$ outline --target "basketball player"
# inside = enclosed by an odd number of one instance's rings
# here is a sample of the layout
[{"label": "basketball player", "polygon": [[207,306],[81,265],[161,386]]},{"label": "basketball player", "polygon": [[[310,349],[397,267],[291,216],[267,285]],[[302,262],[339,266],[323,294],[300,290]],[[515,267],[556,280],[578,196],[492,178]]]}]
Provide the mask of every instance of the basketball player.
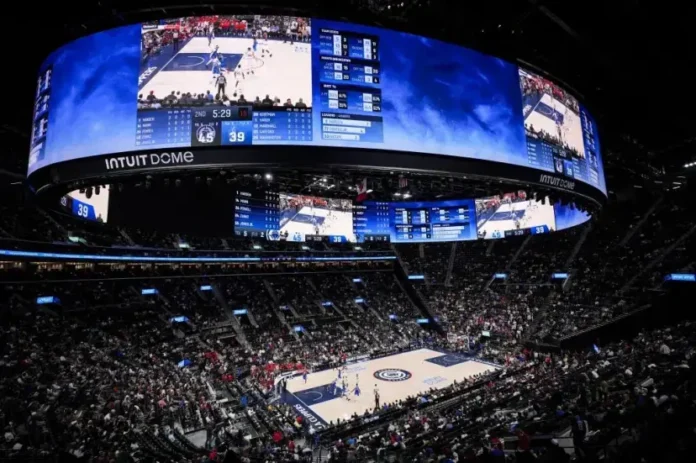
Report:
[{"label": "basketball player", "polygon": [[209,48],[212,44],[212,41],[215,37],[214,30],[214,26],[212,25],[210,25],[208,29],[208,42]]},{"label": "basketball player", "polygon": [[215,56],[210,62],[212,65],[212,75],[211,79],[213,83],[216,83],[217,78],[221,73],[221,63],[219,58]]},{"label": "basketball player", "polygon": [[304,370],[302,375],[305,385],[307,382],[308,373],[307,370]]},{"label": "basketball player", "polygon": [[328,392],[332,395],[335,396],[337,393],[337,381],[335,380],[333,380],[327,387]]},{"label": "basketball player", "polygon": [[268,47],[268,31],[264,30],[262,35],[263,43],[262,41],[261,56],[263,58],[264,58],[267,53],[269,57],[273,57]]},{"label": "basketball player", "polygon": [[375,384],[374,392],[375,404],[375,409],[379,409],[380,407],[380,397],[378,389],[377,384]]},{"label": "basketball player", "polygon": [[353,391],[356,397],[359,397],[361,392],[359,386],[360,385],[356,383],[356,385]]},{"label": "basketball player", "polygon": [[221,55],[219,51],[219,46],[216,45],[216,46],[212,52],[210,53],[208,62],[206,63],[206,67],[207,67],[216,60],[220,60]]},{"label": "basketball player", "polygon": [[254,74],[254,70],[252,68],[252,60],[255,60],[254,52],[251,47],[247,49],[247,51],[245,57],[246,74]]},{"label": "basketball player", "polygon": [[343,396],[346,400],[350,400],[349,398],[349,394],[347,382],[344,376],[342,383],[342,390]]},{"label": "basketball player", "polygon": [[235,86],[234,93],[234,97],[236,98],[238,93],[244,93],[243,87],[240,85],[241,81],[245,79],[245,74],[242,68],[241,64],[238,64],[234,71]]}]

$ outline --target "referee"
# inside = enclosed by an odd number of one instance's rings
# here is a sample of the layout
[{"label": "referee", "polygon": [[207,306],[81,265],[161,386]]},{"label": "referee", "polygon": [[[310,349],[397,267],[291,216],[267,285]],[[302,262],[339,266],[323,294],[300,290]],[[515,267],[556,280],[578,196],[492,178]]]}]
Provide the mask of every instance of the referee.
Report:
[{"label": "referee", "polygon": [[380,397],[378,389],[376,383],[375,386],[374,391],[375,405],[375,409],[379,410],[380,406]]},{"label": "referee", "polygon": [[217,92],[217,99],[221,99],[226,95],[225,91],[227,82],[227,80],[223,73],[222,72],[217,76],[216,80]]}]

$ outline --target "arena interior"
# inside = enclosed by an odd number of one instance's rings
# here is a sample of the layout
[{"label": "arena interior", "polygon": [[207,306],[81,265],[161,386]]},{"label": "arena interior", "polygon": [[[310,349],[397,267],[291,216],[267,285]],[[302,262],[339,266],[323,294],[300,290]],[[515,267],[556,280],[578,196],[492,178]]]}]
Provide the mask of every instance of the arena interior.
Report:
[{"label": "arena interior", "polygon": [[[682,462],[693,458],[696,407],[694,298],[696,286],[695,157],[687,63],[663,55],[685,44],[679,19],[646,6],[621,7],[597,2],[569,6],[546,1],[457,6],[438,0],[355,0],[332,6],[318,1],[272,2],[112,2],[57,4],[9,17],[10,36],[40,35],[42,43],[10,50],[5,58],[22,64],[2,117],[0,174],[0,461],[35,462],[481,462]],[[640,59],[626,49],[641,49]]]}]

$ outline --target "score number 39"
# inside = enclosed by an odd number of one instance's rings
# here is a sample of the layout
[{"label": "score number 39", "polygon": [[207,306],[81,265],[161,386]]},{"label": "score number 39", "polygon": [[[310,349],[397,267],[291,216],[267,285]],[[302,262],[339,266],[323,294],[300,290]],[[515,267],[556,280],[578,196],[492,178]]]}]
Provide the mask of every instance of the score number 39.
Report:
[{"label": "score number 39", "polygon": [[231,143],[241,143],[245,142],[246,135],[245,132],[230,131],[229,136],[228,142]]}]

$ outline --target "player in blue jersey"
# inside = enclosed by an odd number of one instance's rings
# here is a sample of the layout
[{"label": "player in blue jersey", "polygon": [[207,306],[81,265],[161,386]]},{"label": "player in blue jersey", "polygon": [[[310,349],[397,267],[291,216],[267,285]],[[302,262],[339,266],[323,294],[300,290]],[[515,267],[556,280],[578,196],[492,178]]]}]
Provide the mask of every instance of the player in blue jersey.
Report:
[{"label": "player in blue jersey", "polygon": [[221,67],[221,63],[220,59],[216,57],[216,58],[213,59],[208,63],[212,64],[212,72],[213,78],[220,74]]},{"label": "player in blue jersey", "polygon": [[219,51],[219,47],[217,44],[214,49],[210,52],[208,63],[207,61],[206,66],[209,66],[216,58],[220,58],[221,53]]},{"label": "player in blue jersey", "polygon": [[256,37],[253,38],[252,47],[253,56],[255,59],[257,51],[258,47],[258,41]]},{"label": "player in blue jersey", "polygon": [[306,385],[307,382],[307,379],[308,375],[307,370],[304,370],[302,377]]},{"label": "player in blue jersey", "polygon": [[353,392],[356,397],[359,397],[361,392],[358,384],[357,383],[353,391]]}]

